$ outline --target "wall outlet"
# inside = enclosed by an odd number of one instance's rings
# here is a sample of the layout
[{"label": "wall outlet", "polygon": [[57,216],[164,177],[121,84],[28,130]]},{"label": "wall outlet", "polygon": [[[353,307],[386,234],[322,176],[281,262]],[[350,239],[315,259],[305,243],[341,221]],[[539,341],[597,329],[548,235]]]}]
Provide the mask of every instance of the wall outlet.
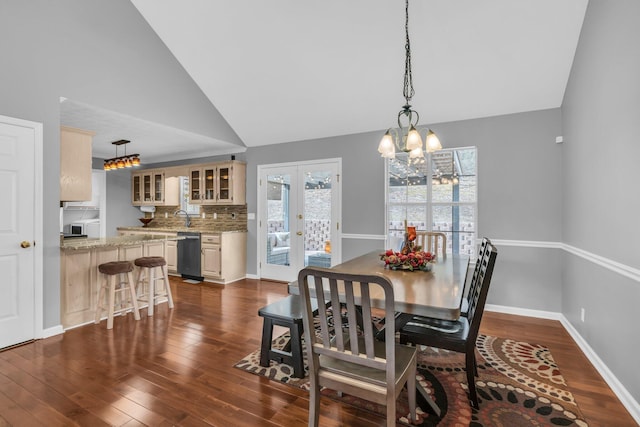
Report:
[{"label": "wall outlet", "polygon": [[581,308],[581,315],[580,315],[582,323],[583,322],[585,322],[585,308]]},{"label": "wall outlet", "polygon": [[215,211],[213,214],[213,219],[217,219],[217,214]]},{"label": "wall outlet", "polygon": [[204,212],[202,212],[202,218],[205,219],[206,217],[206,213]]},{"label": "wall outlet", "polygon": [[168,212],[165,212],[165,218],[168,218]]}]

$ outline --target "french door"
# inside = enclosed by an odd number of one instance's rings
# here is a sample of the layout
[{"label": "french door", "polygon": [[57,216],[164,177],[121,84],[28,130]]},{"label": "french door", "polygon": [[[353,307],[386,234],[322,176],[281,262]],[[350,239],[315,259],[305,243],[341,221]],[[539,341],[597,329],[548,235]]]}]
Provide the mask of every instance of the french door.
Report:
[{"label": "french door", "polygon": [[341,159],[330,159],[318,161],[302,162],[258,166],[258,210],[259,214],[258,233],[259,277],[284,281],[296,281],[298,272],[306,265],[328,267],[341,262],[341,231],[340,227],[341,215]]}]

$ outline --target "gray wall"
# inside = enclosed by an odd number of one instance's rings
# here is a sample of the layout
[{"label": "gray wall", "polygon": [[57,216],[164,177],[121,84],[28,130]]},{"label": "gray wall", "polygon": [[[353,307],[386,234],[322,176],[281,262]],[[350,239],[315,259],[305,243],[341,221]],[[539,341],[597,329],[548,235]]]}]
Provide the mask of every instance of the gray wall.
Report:
[{"label": "gray wall", "polygon": [[241,145],[239,139],[128,0],[58,0],[54,2],[45,0],[2,0],[0,4],[0,51],[3,55],[0,70],[0,114],[43,123],[44,133],[44,197],[43,201],[44,235],[43,249],[44,305],[43,328],[60,325],[59,240],[59,100],[60,96]]},{"label": "gray wall", "polygon": [[[629,368],[637,364],[637,355],[640,350],[640,336],[637,331],[637,303],[640,299],[639,269],[640,265],[640,229],[638,225],[640,168],[637,163],[640,156],[640,50],[637,45],[640,40],[640,3],[636,0],[590,0],[562,107],[564,136],[563,241],[567,244],[635,269],[635,279],[631,279],[569,253],[564,255],[563,301],[562,312],[632,395],[636,401],[640,401],[640,371]],[[580,319],[580,308],[585,308],[586,314],[584,324]]]},{"label": "gray wall", "polygon": [[[560,242],[562,214],[561,175],[562,148],[555,143],[555,137],[562,134],[560,109],[547,110],[481,119],[438,124],[431,126],[446,147],[478,146],[479,200],[478,212],[479,222],[478,236],[487,236],[493,239],[529,241]],[[247,190],[248,212],[257,212],[257,165],[339,157],[343,160],[342,232],[350,234],[384,235],[384,162],[377,152],[377,145],[384,131],[366,133],[316,140],[249,148],[246,153],[247,165]],[[556,250],[533,247],[505,246],[499,248],[500,265],[496,268],[489,303],[558,312],[561,307],[561,264]],[[382,245],[382,241],[359,239],[343,239],[343,260],[349,259]],[[247,273],[254,275],[257,271],[256,221],[249,221]]]}]

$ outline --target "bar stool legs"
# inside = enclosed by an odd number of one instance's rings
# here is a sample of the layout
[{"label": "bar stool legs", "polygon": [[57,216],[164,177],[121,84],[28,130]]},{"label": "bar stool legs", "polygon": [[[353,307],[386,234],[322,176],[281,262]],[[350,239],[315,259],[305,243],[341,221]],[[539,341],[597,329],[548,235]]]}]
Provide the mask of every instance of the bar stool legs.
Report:
[{"label": "bar stool legs", "polygon": [[[151,256],[153,257],[143,257],[135,259],[134,264],[139,267],[136,283],[136,288],[142,288],[140,295],[142,300],[148,302],[148,308],[147,312],[148,316],[153,316],[154,312],[154,306],[158,304],[160,299],[166,297],[169,308],[173,308],[174,306],[167,270],[166,261],[163,257]],[[164,289],[160,290],[156,285],[156,281],[162,281]],[[160,277],[155,276],[156,268],[160,268]]]},{"label": "bar stool legs", "polygon": [[[128,261],[117,261],[101,264],[97,267],[104,279],[99,291],[95,319],[96,324],[100,323],[102,312],[106,308],[108,313],[107,320],[107,329],[113,329],[113,318],[115,314],[127,311],[132,309],[135,320],[140,320],[139,310],[136,292],[135,291],[132,271],[134,268],[132,263]],[[116,293],[125,294],[121,296],[121,307],[117,310],[115,309],[116,303]],[[126,294],[128,290],[131,306],[122,307],[122,303],[126,300]],[[105,294],[108,289],[109,294],[108,297],[108,306],[104,307]]]}]

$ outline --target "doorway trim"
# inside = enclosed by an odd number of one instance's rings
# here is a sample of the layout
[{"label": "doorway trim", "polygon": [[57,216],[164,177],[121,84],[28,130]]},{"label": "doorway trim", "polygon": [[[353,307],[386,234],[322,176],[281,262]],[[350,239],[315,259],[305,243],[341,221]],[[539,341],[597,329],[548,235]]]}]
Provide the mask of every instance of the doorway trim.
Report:
[{"label": "doorway trim", "polygon": [[265,237],[262,232],[261,217],[264,207],[264,203],[261,196],[260,183],[263,169],[291,167],[301,167],[327,163],[336,163],[339,176],[338,182],[339,190],[338,204],[337,233],[338,237],[337,242],[339,244],[331,248],[335,250],[340,260],[342,256],[342,170],[342,158],[327,158],[313,160],[288,162],[267,164],[257,165],[257,175],[256,179],[257,197],[256,252],[256,279],[262,279],[261,254],[261,248],[267,247]]},{"label": "doorway trim", "polygon": [[58,325],[46,334],[45,334],[43,322],[43,309],[44,305],[43,284],[43,249],[44,245],[43,234],[43,124],[41,123],[0,115],[0,121],[7,124],[32,129],[34,133],[34,243],[34,305],[34,338],[44,338],[60,333]]}]

